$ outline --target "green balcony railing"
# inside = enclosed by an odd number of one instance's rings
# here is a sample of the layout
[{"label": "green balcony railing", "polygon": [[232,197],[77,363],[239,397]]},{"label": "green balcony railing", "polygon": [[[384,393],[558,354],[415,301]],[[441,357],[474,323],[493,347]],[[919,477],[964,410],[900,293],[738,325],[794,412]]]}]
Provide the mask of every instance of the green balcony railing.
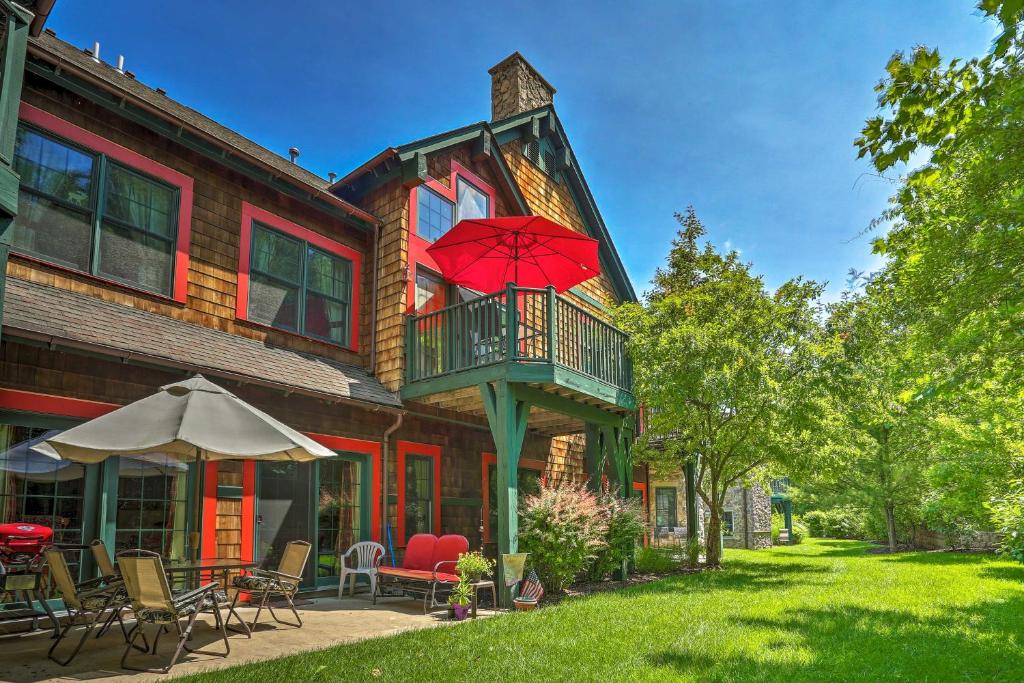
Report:
[{"label": "green balcony railing", "polygon": [[406,382],[410,383],[504,362],[557,364],[624,390],[632,391],[632,372],[626,349],[626,334],[558,294],[551,288],[538,289],[510,286],[503,291],[408,318],[406,345]]}]

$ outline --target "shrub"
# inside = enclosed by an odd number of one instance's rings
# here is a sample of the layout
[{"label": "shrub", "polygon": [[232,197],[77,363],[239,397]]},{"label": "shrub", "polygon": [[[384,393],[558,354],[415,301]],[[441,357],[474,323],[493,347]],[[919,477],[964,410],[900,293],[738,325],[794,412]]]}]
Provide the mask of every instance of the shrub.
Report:
[{"label": "shrub", "polygon": [[[789,544],[801,544],[807,535],[807,527],[794,515],[792,522],[792,526]],[[772,518],[772,543],[776,545],[780,543],[780,532],[784,525],[784,516],[777,513],[773,513]]]},{"label": "shrub", "polygon": [[634,562],[635,570],[640,573],[664,574],[673,571],[679,567],[679,562],[676,558],[672,550],[664,548],[642,547],[636,551]]},{"label": "shrub", "polygon": [[593,580],[599,580],[622,568],[622,563],[632,555],[636,545],[646,530],[646,523],[641,500],[635,497],[625,499],[620,497],[616,490],[599,495],[598,502],[606,518],[607,528],[602,549],[598,550],[588,568],[588,577]]},{"label": "shrub", "polygon": [[802,519],[810,535],[815,537],[832,538],[861,539],[869,535],[871,530],[866,528],[868,521],[865,514],[861,511],[850,507],[840,507],[826,510],[812,510],[803,514]]},{"label": "shrub", "polygon": [[529,563],[537,572],[543,584],[548,590],[558,592],[567,587],[593,557],[604,547],[607,530],[607,517],[594,493],[587,490],[583,484],[561,484],[557,487],[542,481],[539,493],[524,500],[520,510],[519,539],[520,550],[530,554]]},{"label": "shrub", "polygon": [[699,537],[688,540],[685,547],[687,566],[692,569],[696,568],[699,564],[700,556],[704,550],[702,541],[699,535],[697,536]]},{"label": "shrub", "polygon": [[1024,481],[1010,482],[1008,493],[1000,498],[994,500],[987,506],[991,513],[998,532],[1002,534],[1000,545],[1000,552],[1024,564]]}]

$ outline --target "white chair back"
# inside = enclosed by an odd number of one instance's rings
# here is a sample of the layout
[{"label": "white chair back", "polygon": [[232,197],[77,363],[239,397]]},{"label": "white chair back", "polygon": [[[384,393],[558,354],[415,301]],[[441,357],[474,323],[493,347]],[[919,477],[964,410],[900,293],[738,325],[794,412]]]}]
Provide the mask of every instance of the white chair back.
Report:
[{"label": "white chair back", "polygon": [[355,543],[348,552],[350,559],[355,559],[355,566],[350,568],[362,570],[376,568],[381,562],[384,556],[385,550],[381,544],[370,541]]}]

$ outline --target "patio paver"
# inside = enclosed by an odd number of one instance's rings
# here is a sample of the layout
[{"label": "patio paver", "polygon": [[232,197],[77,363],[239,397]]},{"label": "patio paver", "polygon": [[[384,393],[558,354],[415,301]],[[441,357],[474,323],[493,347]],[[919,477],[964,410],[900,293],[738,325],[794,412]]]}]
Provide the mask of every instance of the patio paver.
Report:
[{"label": "patio paver", "polygon": [[[185,675],[293,654],[405,631],[454,624],[445,619],[446,613],[441,610],[424,616],[421,602],[407,599],[379,599],[375,607],[366,597],[358,595],[354,598],[318,597],[297,607],[305,625],[300,629],[261,621],[250,640],[241,634],[230,634],[231,652],[227,658],[213,654],[183,653],[177,665],[166,675],[130,672],[120,668],[119,663],[125,645],[117,626],[99,640],[92,639],[69,666],[61,667],[47,658],[50,631],[22,634],[0,635],[0,681],[14,683],[33,683],[43,681],[73,681],[100,680],[111,683],[126,681],[167,680]],[[192,647],[223,652],[223,641],[217,642],[218,634],[213,628],[211,616],[205,614],[193,631]],[[165,635],[161,640],[159,657],[149,660],[141,654],[132,660],[136,665],[162,665],[172,652],[174,638]],[[247,607],[238,609],[244,620],[251,621],[256,609]],[[493,610],[481,609],[480,616],[494,615]]]}]

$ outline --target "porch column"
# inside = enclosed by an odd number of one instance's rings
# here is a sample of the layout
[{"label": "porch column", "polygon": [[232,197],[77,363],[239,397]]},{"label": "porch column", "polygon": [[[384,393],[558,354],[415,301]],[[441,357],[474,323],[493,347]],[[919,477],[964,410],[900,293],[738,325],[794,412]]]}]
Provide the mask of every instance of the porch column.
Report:
[{"label": "porch column", "polygon": [[498,546],[497,583],[499,604],[504,607],[511,607],[512,591],[505,586],[500,555],[518,552],[518,466],[529,414],[529,404],[516,398],[513,386],[503,379],[493,384],[485,383],[480,385],[484,405],[496,450],[498,531]]},{"label": "porch column", "polygon": [[789,533],[791,539],[793,526],[792,523],[792,501],[787,498],[782,501],[784,517],[784,525]]},{"label": "porch column", "polygon": [[602,451],[600,442],[601,438],[601,431],[597,424],[587,422],[584,426],[585,441],[584,458],[584,468],[587,479],[588,488],[595,492],[600,490],[601,478],[603,469],[601,465],[602,459],[601,455]]},{"label": "porch column", "polygon": [[696,462],[691,459],[686,462],[684,470],[684,474],[686,493],[686,519],[687,541],[691,542],[698,539],[697,510],[696,477]]},{"label": "porch column", "polygon": [[602,461],[605,463],[611,462],[609,488],[619,487],[621,489],[623,485],[622,476],[622,466],[620,455],[620,434],[621,430],[611,425],[602,425],[600,429],[602,445]]},{"label": "porch column", "polygon": [[631,497],[633,494],[633,472],[632,449],[634,435],[630,419],[625,421],[621,430],[620,428],[620,437],[621,441],[620,445],[623,469],[622,497]]}]

